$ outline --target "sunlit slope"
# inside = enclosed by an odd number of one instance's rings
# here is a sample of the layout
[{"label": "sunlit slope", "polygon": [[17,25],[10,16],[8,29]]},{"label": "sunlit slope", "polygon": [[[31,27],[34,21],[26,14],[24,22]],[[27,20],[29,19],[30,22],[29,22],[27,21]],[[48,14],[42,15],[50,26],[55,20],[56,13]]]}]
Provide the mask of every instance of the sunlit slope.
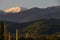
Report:
[{"label": "sunlit slope", "polygon": [[13,8],[9,8],[4,10],[6,13],[11,12],[18,12],[16,13],[21,12],[21,8],[19,7],[11,7]]}]

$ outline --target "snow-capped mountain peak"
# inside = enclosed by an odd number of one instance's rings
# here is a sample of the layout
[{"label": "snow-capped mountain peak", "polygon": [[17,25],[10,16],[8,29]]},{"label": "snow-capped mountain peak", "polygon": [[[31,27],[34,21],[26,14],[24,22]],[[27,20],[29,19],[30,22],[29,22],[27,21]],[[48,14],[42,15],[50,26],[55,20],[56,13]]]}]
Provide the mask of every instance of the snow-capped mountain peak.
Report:
[{"label": "snow-capped mountain peak", "polygon": [[20,7],[14,7],[6,9],[5,8],[4,12],[9,13],[10,12],[14,12],[12,13],[16,12],[17,13],[22,11],[22,8]]}]

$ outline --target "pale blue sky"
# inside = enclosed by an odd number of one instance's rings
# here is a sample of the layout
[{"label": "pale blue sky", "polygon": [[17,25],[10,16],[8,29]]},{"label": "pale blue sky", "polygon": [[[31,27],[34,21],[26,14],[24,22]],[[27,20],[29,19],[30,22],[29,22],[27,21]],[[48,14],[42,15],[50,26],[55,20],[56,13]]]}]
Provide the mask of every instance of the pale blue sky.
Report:
[{"label": "pale blue sky", "polygon": [[60,5],[60,0],[0,0],[0,8],[1,10],[4,9],[16,6],[28,8],[36,7],[43,8],[50,6],[48,7],[52,6],[56,6]]}]

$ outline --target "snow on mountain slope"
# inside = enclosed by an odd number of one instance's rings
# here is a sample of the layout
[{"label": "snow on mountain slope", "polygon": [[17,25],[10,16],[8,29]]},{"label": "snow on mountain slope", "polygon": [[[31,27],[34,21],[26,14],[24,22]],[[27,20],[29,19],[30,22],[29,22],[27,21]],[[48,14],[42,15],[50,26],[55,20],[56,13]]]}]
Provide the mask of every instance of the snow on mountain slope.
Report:
[{"label": "snow on mountain slope", "polygon": [[13,12],[13,13],[17,12],[17,13],[22,11],[22,8],[18,7],[14,7],[6,9],[5,8],[4,12],[9,13],[9,12]]}]

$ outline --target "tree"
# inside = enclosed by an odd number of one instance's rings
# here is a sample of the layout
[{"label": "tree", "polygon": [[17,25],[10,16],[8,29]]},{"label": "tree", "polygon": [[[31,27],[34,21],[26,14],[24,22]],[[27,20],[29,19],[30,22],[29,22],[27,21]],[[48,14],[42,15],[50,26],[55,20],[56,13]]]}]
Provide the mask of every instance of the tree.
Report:
[{"label": "tree", "polygon": [[23,28],[23,32],[28,32],[30,34],[36,34],[38,30],[39,29],[40,29],[41,22],[34,22],[32,23],[25,28]]},{"label": "tree", "polygon": [[0,23],[0,40],[4,40],[3,37],[3,32],[4,28],[3,30],[3,24],[1,20]]}]

